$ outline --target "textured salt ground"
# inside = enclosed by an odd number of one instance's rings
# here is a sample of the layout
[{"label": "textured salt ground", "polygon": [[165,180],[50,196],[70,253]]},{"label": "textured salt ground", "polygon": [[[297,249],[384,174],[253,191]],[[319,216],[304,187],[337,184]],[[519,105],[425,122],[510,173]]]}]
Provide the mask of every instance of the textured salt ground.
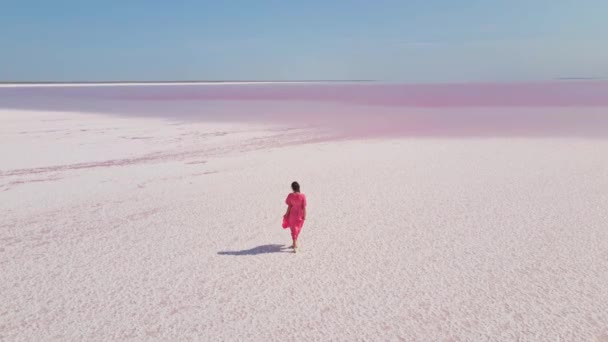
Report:
[{"label": "textured salt ground", "polygon": [[[553,139],[410,139],[340,142],[293,145],[316,137],[312,132],[243,126],[222,135],[229,127],[205,124],[183,128],[189,132],[207,134],[199,138],[180,139],[180,125],[170,122],[111,118],[61,113],[1,112],[0,208],[3,217],[0,227],[0,339],[11,340],[420,340],[537,340],[608,341],[608,142],[601,140]],[[309,216],[301,237],[301,254],[286,253],[281,246],[289,244],[289,234],[279,227],[290,180],[299,179],[309,200]],[[38,132],[42,130],[66,130],[72,134],[64,138],[56,132]],[[150,136],[127,142],[121,136]],[[135,160],[121,164],[106,161]],[[87,163],[96,167],[73,167]]]}]

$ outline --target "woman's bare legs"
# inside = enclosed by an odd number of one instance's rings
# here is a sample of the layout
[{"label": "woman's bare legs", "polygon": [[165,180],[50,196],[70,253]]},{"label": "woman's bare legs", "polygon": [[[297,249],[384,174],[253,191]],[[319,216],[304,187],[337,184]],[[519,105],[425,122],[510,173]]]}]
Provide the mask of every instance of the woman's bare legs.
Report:
[{"label": "woman's bare legs", "polygon": [[295,253],[298,247],[297,242],[297,238],[299,234],[299,232],[301,228],[295,227],[290,227],[292,238],[292,246],[289,247],[292,248],[293,248]]}]

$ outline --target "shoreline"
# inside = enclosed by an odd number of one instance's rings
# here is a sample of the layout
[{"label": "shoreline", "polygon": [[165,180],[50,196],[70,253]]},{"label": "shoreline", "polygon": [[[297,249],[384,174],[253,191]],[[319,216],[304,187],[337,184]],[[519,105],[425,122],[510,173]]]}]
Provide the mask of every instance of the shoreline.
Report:
[{"label": "shoreline", "polygon": [[234,81],[120,81],[98,82],[93,81],[89,82],[86,81],[82,82],[0,82],[0,87],[8,88],[15,87],[69,87],[114,86],[154,86],[177,85],[233,85],[256,84],[322,84],[329,83],[333,84],[342,83],[362,83],[377,82],[372,80],[307,80],[285,81],[239,81]]}]

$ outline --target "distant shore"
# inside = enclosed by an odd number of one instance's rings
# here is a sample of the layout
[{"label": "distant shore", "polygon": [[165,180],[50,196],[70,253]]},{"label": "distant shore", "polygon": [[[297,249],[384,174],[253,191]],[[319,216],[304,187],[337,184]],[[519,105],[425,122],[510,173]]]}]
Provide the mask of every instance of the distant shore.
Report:
[{"label": "distant shore", "polygon": [[373,80],[294,80],[290,81],[270,80],[261,81],[247,80],[211,80],[207,81],[201,80],[188,80],[184,81],[100,81],[74,81],[58,82],[52,81],[4,82],[0,81],[0,87],[16,87],[61,86],[110,86],[123,85],[127,86],[146,85],[181,85],[204,84],[278,84],[323,83],[344,83],[367,82],[373,82]]}]

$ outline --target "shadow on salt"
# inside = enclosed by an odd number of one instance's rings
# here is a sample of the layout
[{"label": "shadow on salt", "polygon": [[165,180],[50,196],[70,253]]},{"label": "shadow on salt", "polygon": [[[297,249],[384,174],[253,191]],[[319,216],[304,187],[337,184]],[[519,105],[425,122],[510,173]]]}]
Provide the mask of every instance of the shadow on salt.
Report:
[{"label": "shadow on salt", "polygon": [[216,254],[223,255],[239,256],[254,255],[273,253],[287,253],[290,251],[285,245],[271,244],[263,245],[255,247],[250,249],[235,251],[221,251]]}]

